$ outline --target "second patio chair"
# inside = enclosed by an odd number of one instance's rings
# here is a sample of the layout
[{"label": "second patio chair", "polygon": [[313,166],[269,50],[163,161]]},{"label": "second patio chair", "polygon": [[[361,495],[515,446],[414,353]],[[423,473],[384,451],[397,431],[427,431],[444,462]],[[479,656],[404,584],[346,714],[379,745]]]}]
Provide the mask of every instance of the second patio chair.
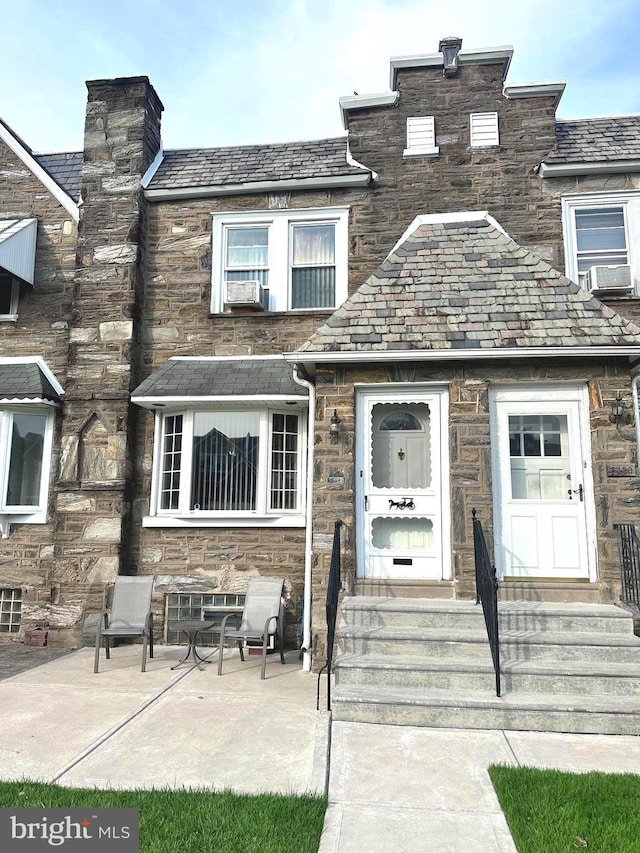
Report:
[{"label": "second patio chair", "polygon": [[141,671],[146,672],[147,644],[149,648],[149,655],[153,659],[153,619],[151,609],[151,601],[154,576],[118,576],[115,580],[111,610],[100,615],[96,633],[94,673],[98,673],[100,645],[104,637],[106,658],[110,660],[110,643],[112,638],[143,637],[143,642]]},{"label": "second patio chair", "polygon": [[283,609],[282,598],[284,579],[260,578],[251,578],[248,583],[240,625],[233,628],[227,628],[228,619],[235,619],[237,626],[238,614],[229,614],[223,618],[221,627],[218,666],[218,675],[222,674],[223,655],[225,638],[237,639],[241,660],[244,661],[243,642],[249,640],[262,642],[262,656],[261,679],[265,678],[267,651],[270,638],[273,637],[280,654],[281,664],[285,663],[283,651]]}]

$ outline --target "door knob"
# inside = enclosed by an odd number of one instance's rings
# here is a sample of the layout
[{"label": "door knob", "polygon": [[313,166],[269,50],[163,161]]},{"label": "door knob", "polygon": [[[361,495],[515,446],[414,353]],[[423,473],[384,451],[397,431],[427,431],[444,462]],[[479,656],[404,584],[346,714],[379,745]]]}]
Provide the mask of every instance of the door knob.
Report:
[{"label": "door knob", "polygon": [[573,490],[569,489],[568,492],[570,499],[573,499],[573,494],[578,494],[581,502],[584,500],[583,487],[581,483],[577,489]]}]

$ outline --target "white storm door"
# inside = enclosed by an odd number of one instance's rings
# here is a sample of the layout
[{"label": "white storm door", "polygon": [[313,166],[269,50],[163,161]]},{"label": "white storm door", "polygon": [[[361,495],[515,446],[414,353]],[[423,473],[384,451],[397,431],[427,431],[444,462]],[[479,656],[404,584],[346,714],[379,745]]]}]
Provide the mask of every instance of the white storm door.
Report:
[{"label": "white storm door", "polygon": [[536,395],[531,392],[494,391],[494,476],[498,487],[496,491],[496,560],[499,576],[506,577],[557,579],[588,579],[590,575],[587,523],[592,499],[591,470],[587,450],[588,434],[585,429],[588,412],[582,388],[549,395],[542,390]]},{"label": "white storm door", "polygon": [[443,455],[443,420],[445,391],[384,391],[360,392],[358,400],[357,498],[358,550],[358,576],[364,578],[441,579],[443,575],[443,475],[449,474]]}]

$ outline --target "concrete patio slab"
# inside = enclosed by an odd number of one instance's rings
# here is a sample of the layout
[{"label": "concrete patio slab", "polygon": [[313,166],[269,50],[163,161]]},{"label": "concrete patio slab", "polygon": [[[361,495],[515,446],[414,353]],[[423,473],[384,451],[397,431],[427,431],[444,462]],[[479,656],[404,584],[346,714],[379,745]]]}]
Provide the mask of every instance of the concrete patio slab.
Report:
[{"label": "concrete patio slab", "polygon": [[217,661],[199,668],[187,663],[172,670],[185,651],[181,647],[159,646],[145,673],[140,672],[140,646],[118,646],[109,662],[101,658],[100,673],[93,674],[93,650],[85,648],[0,682],[0,701],[5,712],[5,742],[10,746],[0,751],[0,778],[9,779],[33,778],[81,787],[145,788],[162,786],[232,789],[238,792],[323,793],[326,785],[328,715],[315,711],[315,677],[302,671],[296,652],[288,656],[286,664],[269,660],[266,680],[260,680],[260,658],[249,657],[244,664],[231,651],[222,676],[217,676]]}]

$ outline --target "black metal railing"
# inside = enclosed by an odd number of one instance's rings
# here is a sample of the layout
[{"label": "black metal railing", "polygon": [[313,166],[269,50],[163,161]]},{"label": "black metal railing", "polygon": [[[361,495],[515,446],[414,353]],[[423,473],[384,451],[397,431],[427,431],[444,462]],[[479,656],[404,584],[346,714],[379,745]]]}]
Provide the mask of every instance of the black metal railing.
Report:
[{"label": "black metal railing", "polygon": [[621,598],[623,603],[634,606],[640,609],[640,539],[637,535],[635,525],[631,523],[615,524],[613,529],[617,530],[619,547],[621,580],[622,585]]},{"label": "black metal railing", "polygon": [[317,710],[319,710],[320,700],[320,679],[323,672],[327,670],[327,710],[331,710],[331,666],[333,654],[335,635],[335,629],[338,610],[339,594],[341,590],[341,581],[340,532],[342,525],[342,520],[335,521],[334,530],[332,552],[328,582],[327,586],[326,605],[327,638],[326,655],[326,662],[318,673],[317,692]]},{"label": "black metal railing", "polygon": [[496,695],[500,697],[501,692],[499,634],[498,611],[498,583],[495,567],[491,562],[481,523],[475,509],[472,508],[476,589],[476,604],[481,603],[492,657],[495,676]]}]

